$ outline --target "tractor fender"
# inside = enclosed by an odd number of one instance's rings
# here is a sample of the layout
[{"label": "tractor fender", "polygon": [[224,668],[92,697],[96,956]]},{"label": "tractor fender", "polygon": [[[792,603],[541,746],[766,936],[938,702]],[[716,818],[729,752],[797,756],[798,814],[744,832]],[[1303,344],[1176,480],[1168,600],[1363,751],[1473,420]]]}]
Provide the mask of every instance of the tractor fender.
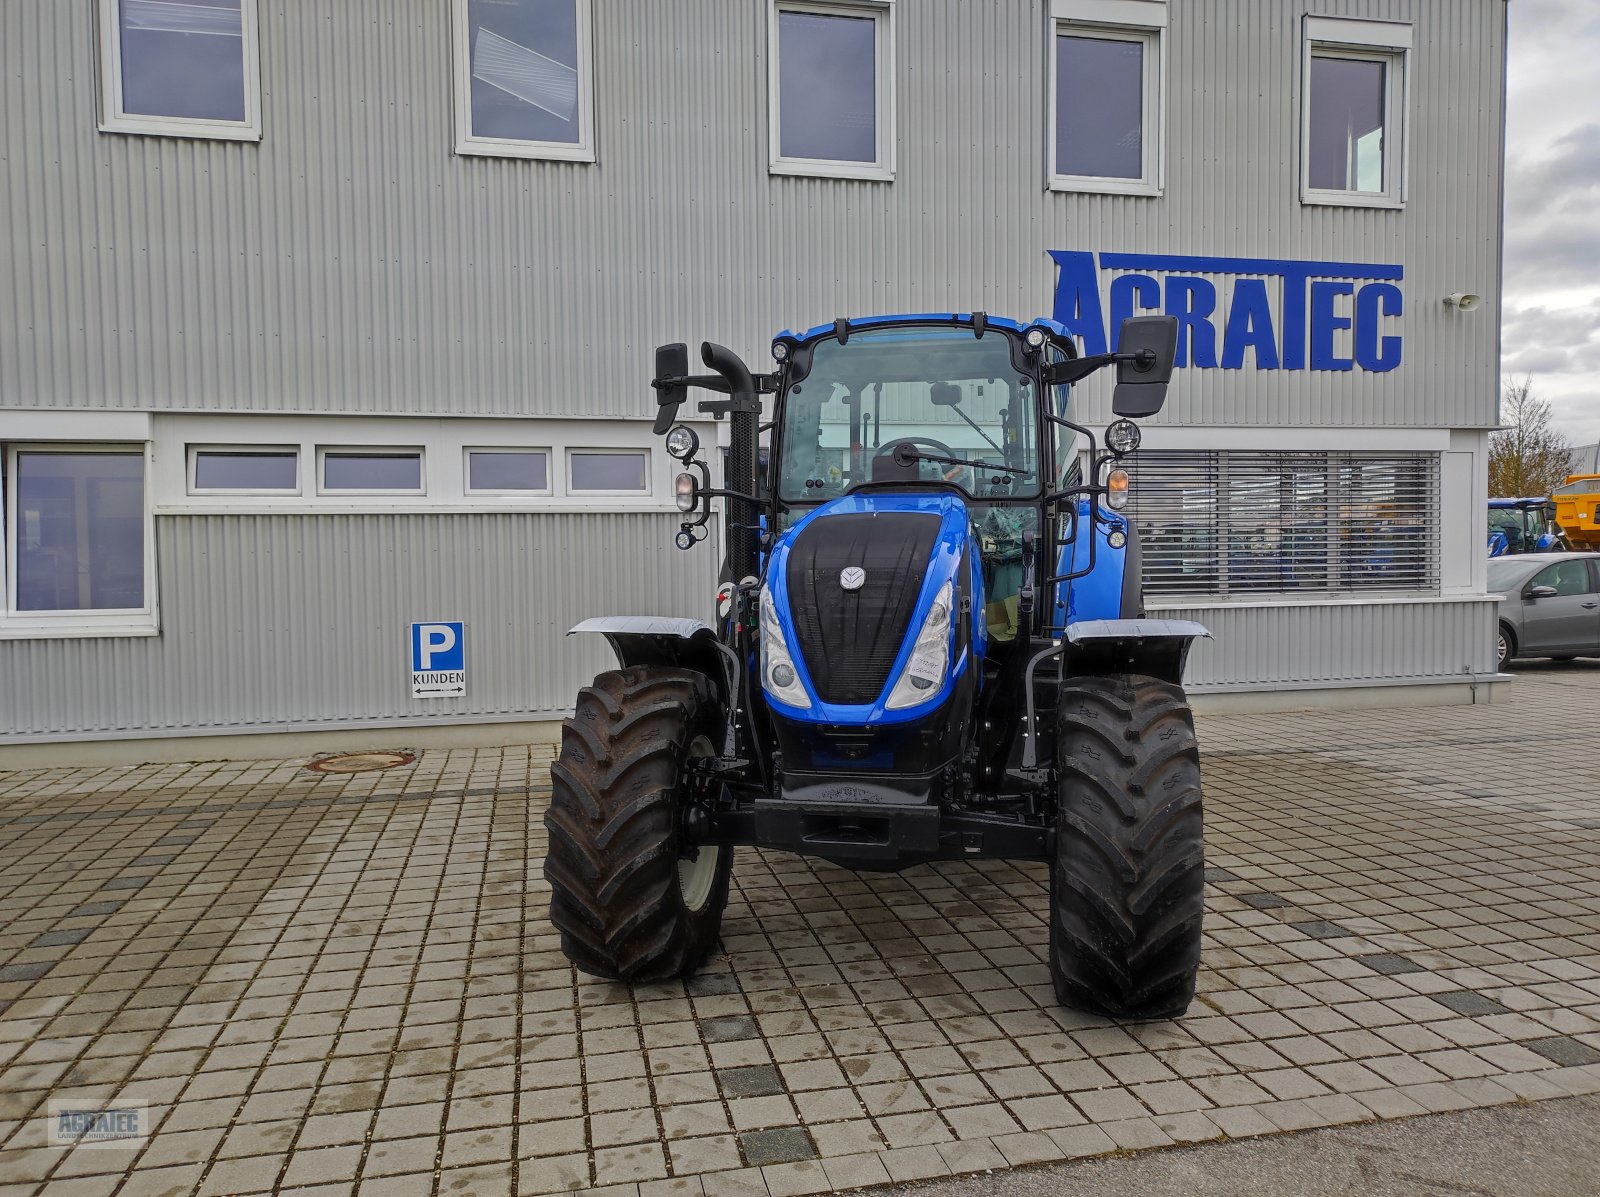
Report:
[{"label": "tractor fender", "polygon": [[719,641],[715,632],[708,624],[696,619],[652,616],[609,616],[588,618],[571,629],[567,634],[596,633],[605,636],[621,666],[654,665],[691,669],[703,674],[711,680],[725,709],[731,708],[736,701],[737,657]]},{"label": "tractor fender", "polygon": [[1070,624],[1066,630],[1066,642],[1061,671],[1063,677],[1128,673],[1147,675],[1177,685],[1182,685],[1182,674],[1188,654],[1195,640],[1210,637],[1208,629],[1194,621],[1140,618],[1088,620]]}]

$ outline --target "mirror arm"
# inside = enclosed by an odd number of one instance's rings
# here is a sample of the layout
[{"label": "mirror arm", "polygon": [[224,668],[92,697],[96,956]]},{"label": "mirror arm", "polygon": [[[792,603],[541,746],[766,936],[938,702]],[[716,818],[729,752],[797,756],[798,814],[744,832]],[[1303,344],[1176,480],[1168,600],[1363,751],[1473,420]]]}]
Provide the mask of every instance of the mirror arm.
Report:
[{"label": "mirror arm", "polygon": [[1151,369],[1156,363],[1157,356],[1153,351],[1147,349],[1129,353],[1114,352],[1063,361],[1048,366],[1044,371],[1046,383],[1054,385],[1069,384],[1077,382],[1105,366],[1116,363],[1129,362],[1142,371]]}]

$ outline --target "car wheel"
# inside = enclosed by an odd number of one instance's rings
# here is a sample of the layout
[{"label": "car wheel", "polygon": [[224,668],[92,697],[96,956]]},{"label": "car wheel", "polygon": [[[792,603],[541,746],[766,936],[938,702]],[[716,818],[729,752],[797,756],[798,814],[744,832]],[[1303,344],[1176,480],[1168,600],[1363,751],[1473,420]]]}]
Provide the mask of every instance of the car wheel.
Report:
[{"label": "car wheel", "polygon": [[1514,635],[1508,627],[1503,623],[1498,626],[1497,646],[1498,658],[1498,669],[1502,672],[1506,671],[1512,658],[1515,654],[1516,646]]}]

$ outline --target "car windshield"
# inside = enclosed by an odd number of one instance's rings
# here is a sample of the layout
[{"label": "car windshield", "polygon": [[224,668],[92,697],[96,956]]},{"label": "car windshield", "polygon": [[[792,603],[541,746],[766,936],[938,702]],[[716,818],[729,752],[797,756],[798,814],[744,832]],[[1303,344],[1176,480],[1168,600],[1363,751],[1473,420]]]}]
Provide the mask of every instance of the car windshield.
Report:
[{"label": "car windshield", "polygon": [[815,502],[835,497],[866,481],[945,481],[976,498],[992,501],[1037,496],[1040,482],[1033,384],[1012,362],[1013,338],[995,329],[978,339],[969,328],[910,326],[854,331],[844,346],[831,338],[815,343],[809,374],[786,392],[781,420],[778,494],[786,502]]}]

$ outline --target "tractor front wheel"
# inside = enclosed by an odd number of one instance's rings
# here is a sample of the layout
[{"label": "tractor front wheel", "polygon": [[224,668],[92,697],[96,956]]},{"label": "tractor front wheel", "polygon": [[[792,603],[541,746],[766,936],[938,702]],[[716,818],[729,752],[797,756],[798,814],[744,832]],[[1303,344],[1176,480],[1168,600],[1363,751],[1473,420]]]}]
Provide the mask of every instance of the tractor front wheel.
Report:
[{"label": "tractor front wheel", "polygon": [[689,976],[714,949],[728,895],[732,849],[717,845],[689,846],[683,832],[683,814],[689,800],[687,765],[692,758],[714,756],[723,725],[715,691],[706,676],[684,669],[638,666],[601,674],[579,693],[574,716],[564,722],[560,755],[551,765],[552,799],[544,820],[550,842],[543,872],[551,887],[551,920],[560,932],[563,952],[581,971],[633,983]]},{"label": "tractor front wheel", "polygon": [[1062,1004],[1120,1020],[1149,1020],[1181,1016],[1194,996],[1200,956],[1204,882],[1200,767],[1191,711],[1182,688],[1145,675],[1068,678],[1062,687],[1057,716],[1059,799],[1052,887],[1051,969],[1057,995]]}]

